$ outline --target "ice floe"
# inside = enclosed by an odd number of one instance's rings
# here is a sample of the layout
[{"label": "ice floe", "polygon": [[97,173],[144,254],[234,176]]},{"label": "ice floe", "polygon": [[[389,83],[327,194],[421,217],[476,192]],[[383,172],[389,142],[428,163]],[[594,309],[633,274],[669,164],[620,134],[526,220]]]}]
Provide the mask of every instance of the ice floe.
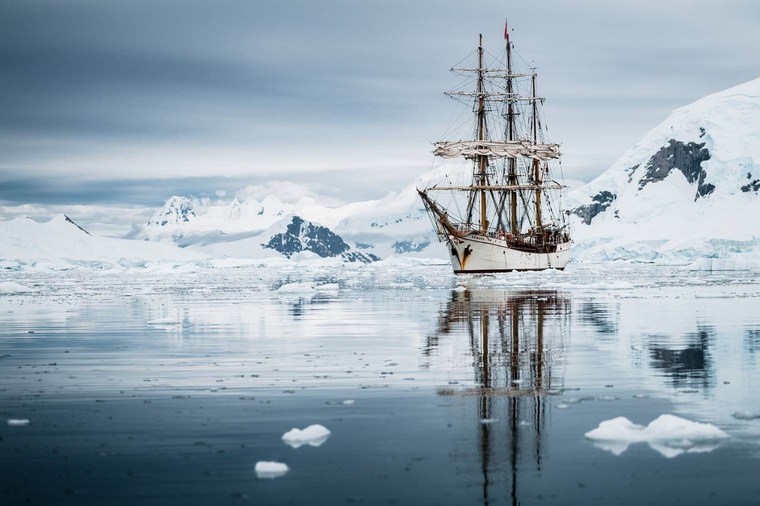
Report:
[{"label": "ice floe", "polygon": [[10,426],[26,426],[30,424],[30,420],[28,419],[8,419],[7,421],[7,425]]},{"label": "ice floe", "polygon": [[304,445],[319,447],[328,439],[331,433],[328,429],[323,426],[318,424],[314,424],[309,426],[302,430],[294,428],[282,435],[282,439],[285,443],[294,448],[298,448]]},{"label": "ice floe", "polygon": [[306,295],[314,294],[316,291],[314,287],[311,283],[305,282],[293,282],[284,284],[275,290],[276,293],[283,294]]},{"label": "ice floe", "polygon": [[586,433],[585,437],[593,442],[597,447],[609,451],[615,455],[621,455],[631,444],[645,442],[651,447],[667,458],[675,457],[684,453],[699,453],[712,451],[719,445],[720,441],[729,437],[726,433],[717,427],[708,423],[694,422],[674,415],[664,414],[651,422],[646,427],[632,422],[626,417],[619,417],[601,422],[597,428]]},{"label": "ice floe", "polygon": [[255,472],[258,478],[263,479],[274,479],[285,475],[289,471],[289,467],[286,464],[272,461],[258,461],[255,466]]},{"label": "ice floe", "polygon": [[6,281],[4,282],[0,282],[0,295],[10,295],[28,293],[35,292],[36,290],[23,285],[16,282],[10,281]]}]

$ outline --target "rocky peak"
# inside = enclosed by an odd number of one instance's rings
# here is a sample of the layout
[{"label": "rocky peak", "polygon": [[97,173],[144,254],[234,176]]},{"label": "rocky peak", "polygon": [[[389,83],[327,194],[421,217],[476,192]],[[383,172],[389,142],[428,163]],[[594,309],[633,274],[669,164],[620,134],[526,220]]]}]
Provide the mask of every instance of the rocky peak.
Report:
[{"label": "rocky peak", "polygon": [[165,203],[161,210],[155,213],[147,225],[162,226],[175,225],[189,222],[196,217],[196,214],[191,201],[185,197],[173,196]]},{"label": "rocky peak", "polygon": [[293,216],[285,231],[272,236],[268,243],[262,244],[263,248],[274,249],[288,258],[297,253],[304,251],[309,251],[323,258],[341,256],[345,261],[369,263],[380,259],[372,254],[367,255],[351,250],[350,246],[338,235],[326,227],[306,221],[297,216]]}]

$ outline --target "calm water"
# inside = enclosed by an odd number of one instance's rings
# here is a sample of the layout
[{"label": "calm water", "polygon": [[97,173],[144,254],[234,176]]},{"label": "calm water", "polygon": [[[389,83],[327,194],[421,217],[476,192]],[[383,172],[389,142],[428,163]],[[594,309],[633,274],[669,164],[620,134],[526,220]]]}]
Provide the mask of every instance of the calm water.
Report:
[{"label": "calm water", "polygon": [[[4,504],[629,504],[760,504],[760,420],[736,420],[734,411],[760,413],[760,290],[753,274],[706,274],[648,268],[522,276],[453,278],[445,267],[430,267],[426,276],[409,267],[392,272],[366,271],[273,274],[254,269],[209,274],[7,273],[1,276],[38,290],[30,294],[0,296],[0,502]],[[716,425],[732,437],[700,452],[670,452],[668,457],[645,443],[634,444],[618,456],[583,437],[603,421],[620,415],[645,425],[664,412]],[[283,432],[319,422],[333,433],[322,446],[293,449],[280,441]],[[273,480],[257,479],[253,466],[262,459],[288,463],[289,474]],[[284,283],[308,279],[312,284],[271,292]],[[6,426],[5,419],[30,419],[29,426]],[[148,324],[167,316],[180,324]]]}]

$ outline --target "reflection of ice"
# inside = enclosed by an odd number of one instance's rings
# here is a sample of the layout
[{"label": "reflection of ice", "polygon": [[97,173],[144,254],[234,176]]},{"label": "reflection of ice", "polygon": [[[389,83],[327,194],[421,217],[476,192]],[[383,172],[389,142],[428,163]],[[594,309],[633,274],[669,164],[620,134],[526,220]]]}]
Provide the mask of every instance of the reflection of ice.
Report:
[{"label": "reflection of ice", "polygon": [[645,442],[651,447],[667,458],[672,458],[685,453],[703,453],[712,451],[719,446],[720,441],[729,437],[725,432],[711,424],[695,422],[672,415],[666,414],[660,416],[645,427],[634,423],[624,417],[619,417],[601,422],[597,428],[584,435],[599,448],[609,451],[615,455],[620,455],[627,449],[630,444]]},{"label": "reflection of ice", "polygon": [[179,319],[172,317],[164,317],[150,320],[146,323],[149,325],[161,326],[165,325],[169,326],[174,325],[180,325],[183,323]]},{"label": "reflection of ice", "polygon": [[287,432],[282,437],[282,439],[285,443],[294,448],[298,448],[307,444],[313,447],[319,447],[330,437],[330,431],[322,425],[314,424],[302,430],[294,428]]},{"label": "reflection of ice", "polygon": [[732,417],[739,420],[751,420],[760,419],[760,413],[744,411],[739,411],[732,413]]}]

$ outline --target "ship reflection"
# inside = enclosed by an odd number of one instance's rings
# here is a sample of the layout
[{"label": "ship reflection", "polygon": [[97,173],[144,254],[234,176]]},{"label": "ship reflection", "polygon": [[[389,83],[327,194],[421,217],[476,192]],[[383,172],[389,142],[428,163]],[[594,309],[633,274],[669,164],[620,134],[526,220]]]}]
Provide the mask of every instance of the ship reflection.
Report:
[{"label": "ship reflection", "polygon": [[519,504],[519,469],[533,469],[540,474],[544,435],[546,431],[548,402],[545,397],[557,392],[562,385],[561,369],[564,337],[568,331],[571,314],[570,299],[555,291],[506,292],[485,290],[454,292],[439,318],[437,332],[429,338],[424,353],[430,355],[446,336],[466,334],[473,363],[475,387],[461,391],[441,390],[441,395],[462,395],[475,398],[477,405],[477,423],[483,503],[511,501],[513,505]]}]

